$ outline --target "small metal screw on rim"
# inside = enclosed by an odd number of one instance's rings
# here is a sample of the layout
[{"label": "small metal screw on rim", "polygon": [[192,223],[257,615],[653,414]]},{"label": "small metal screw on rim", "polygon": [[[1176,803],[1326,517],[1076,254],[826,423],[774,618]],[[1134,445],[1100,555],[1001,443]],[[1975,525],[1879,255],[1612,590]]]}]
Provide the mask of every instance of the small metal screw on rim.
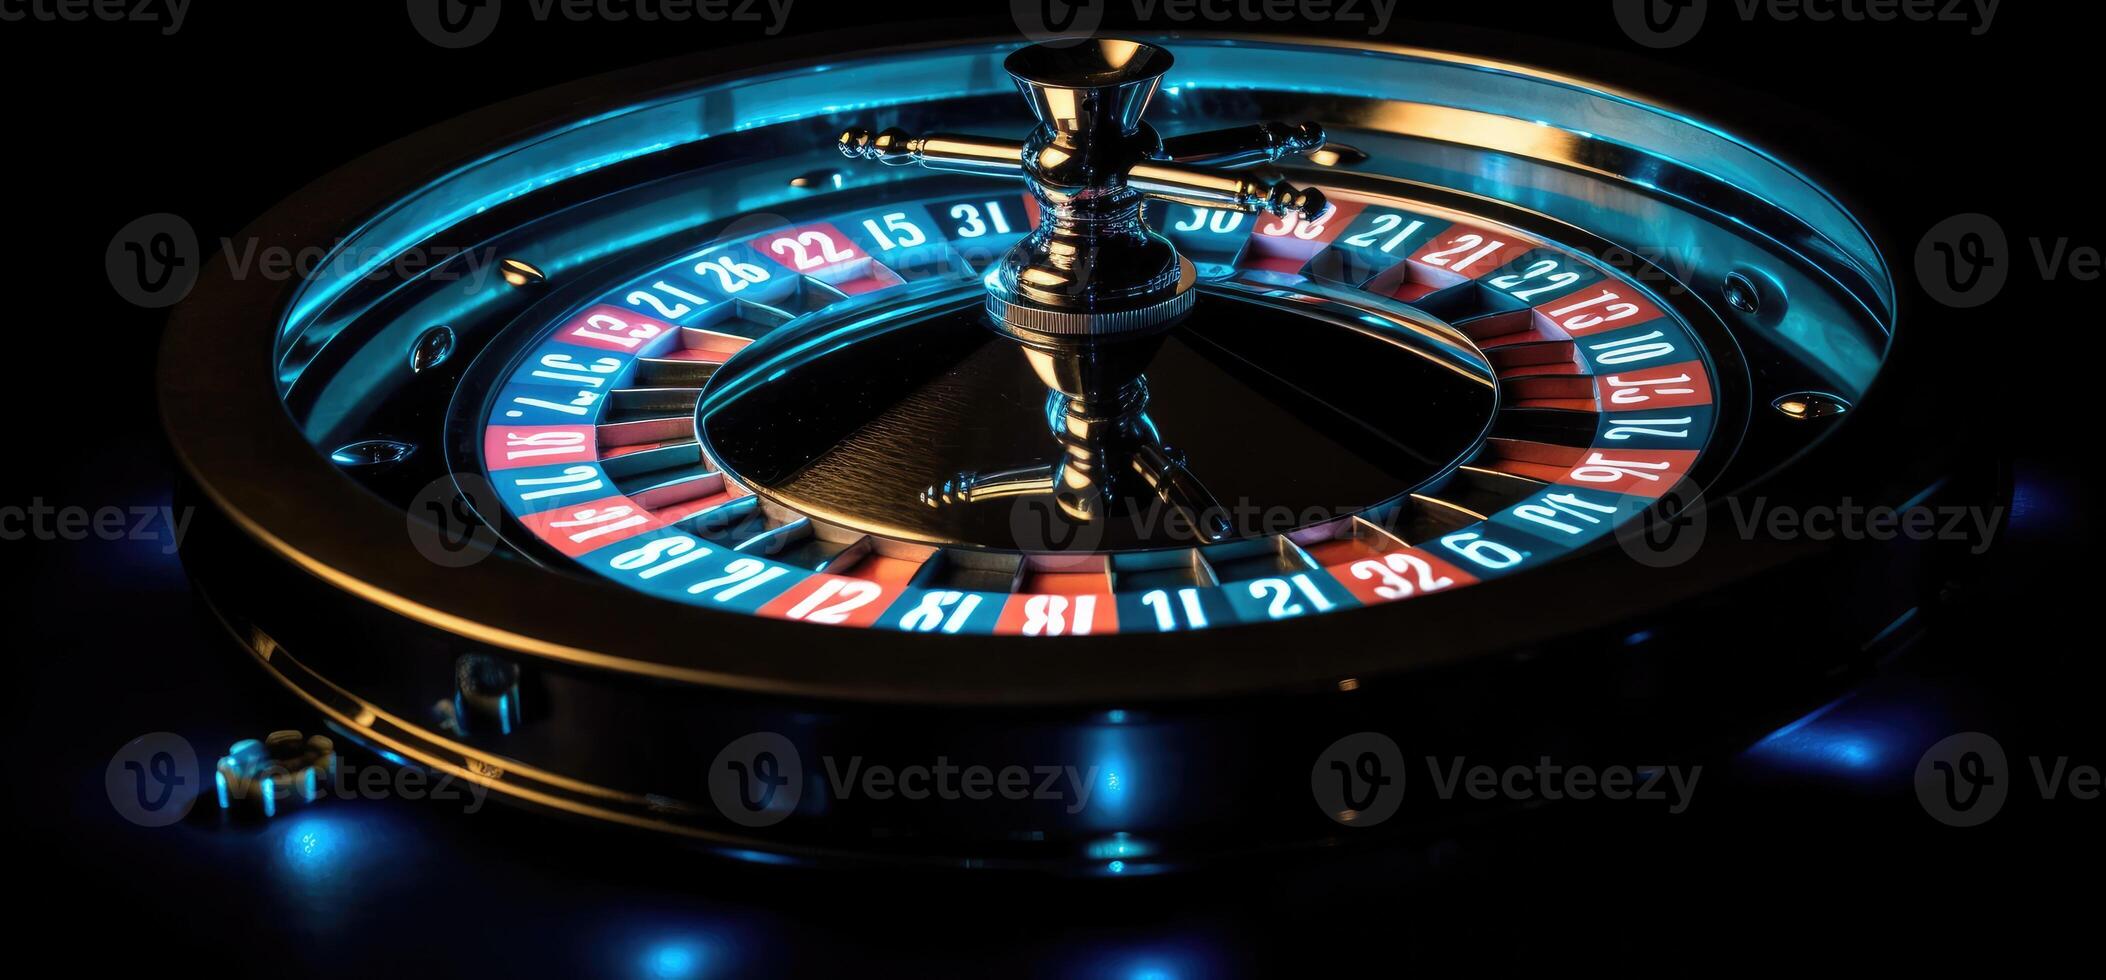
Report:
[{"label": "small metal screw on rim", "polygon": [[1724,285],[1724,297],[1729,306],[1744,314],[1754,315],[1760,312],[1761,298],[1756,286],[1746,275],[1738,271],[1727,274]]}]

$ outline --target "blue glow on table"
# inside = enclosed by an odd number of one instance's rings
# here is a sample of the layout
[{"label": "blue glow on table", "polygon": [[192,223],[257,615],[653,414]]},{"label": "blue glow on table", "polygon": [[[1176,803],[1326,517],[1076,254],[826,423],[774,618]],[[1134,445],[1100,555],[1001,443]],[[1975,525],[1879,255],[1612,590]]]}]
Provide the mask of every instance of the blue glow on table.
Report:
[{"label": "blue glow on table", "polygon": [[287,877],[303,883],[318,883],[335,877],[341,873],[363,835],[355,822],[339,815],[303,814],[286,822],[279,849]]},{"label": "blue glow on table", "polygon": [[1912,773],[1920,749],[1922,722],[1918,712],[1906,705],[1863,700],[1853,694],[1824,706],[1760,739],[1744,753],[1746,760],[1774,770],[1840,777],[1857,782],[1896,778]]},{"label": "blue glow on table", "polygon": [[1088,802],[1088,809],[1101,817],[1116,820],[1126,814],[1136,802],[1137,776],[1124,728],[1101,730],[1094,736],[1084,775],[1095,779]]},{"label": "blue glow on table", "polygon": [[668,940],[647,950],[643,962],[643,975],[659,980],[683,980],[701,975],[704,958],[702,950],[698,944],[688,940]]}]

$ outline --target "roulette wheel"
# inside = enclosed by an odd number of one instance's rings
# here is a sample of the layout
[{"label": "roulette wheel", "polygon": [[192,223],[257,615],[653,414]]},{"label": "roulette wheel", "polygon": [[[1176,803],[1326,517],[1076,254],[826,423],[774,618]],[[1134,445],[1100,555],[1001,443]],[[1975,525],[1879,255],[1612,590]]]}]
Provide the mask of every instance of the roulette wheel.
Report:
[{"label": "roulette wheel", "polygon": [[1400,752],[1659,764],[1705,756],[1801,714],[1910,636],[1952,563],[1931,541],[1780,540],[1736,531],[1734,501],[1835,501],[1896,508],[1995,495],[1996,476],[1942,451],[1920,412],[1943,412],[1895,362],[1910,325],[1880,242],[1839,196],[1769,151],[1639,93],[1480,57],[1386,45],[1184,33],[1126,38],[939,39],[812,58],[653,65],[506,102],[373,154],[314,184],[249,230],[264,244],[332,243],[313,272],[288,283],[208,271],[172,320],[160,363],[161,406],[199,516],[183,557],[211,611],[255,661],[341,736],[393,761],[483,785],[500,799],[762,862],[899,864],[1135,875],[1251,852],[1327,845],[1497,814],[1496,800],[1384,794]]}]

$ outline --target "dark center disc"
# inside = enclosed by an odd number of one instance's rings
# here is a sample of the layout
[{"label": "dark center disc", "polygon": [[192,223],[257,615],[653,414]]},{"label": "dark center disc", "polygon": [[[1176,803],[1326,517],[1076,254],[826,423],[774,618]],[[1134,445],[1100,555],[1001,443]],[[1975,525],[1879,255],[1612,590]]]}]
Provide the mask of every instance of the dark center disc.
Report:
[{"label": "dark center disc", "polygon": [[1207,292],[1180,325],[1151,340],[1081,350],[1030,348],[989,328],[978,303],[889,322],[817,325],[755,343],[714,378],[700,402],[698,430],[716,464],[758,495],[824,521],[895,539],[944,546],[1023,551],[1154,549],[1276,534],[1368,511],[1447,473],[1479,444],[1496,410],[1496,382],[1481,354],[1452,332],[1329,302],[1278,304]]}]

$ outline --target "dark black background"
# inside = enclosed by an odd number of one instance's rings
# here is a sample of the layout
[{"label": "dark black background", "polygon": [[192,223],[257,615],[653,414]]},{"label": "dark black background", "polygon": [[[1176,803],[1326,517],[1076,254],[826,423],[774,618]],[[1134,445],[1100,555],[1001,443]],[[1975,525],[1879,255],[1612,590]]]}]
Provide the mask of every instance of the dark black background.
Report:
[{"label": "dark black background", "polygon": [[[243,972],[299,968],[633,972],[663,943],[689,943],[716,976],[795,967],[873,972],[901,957],[917,972],[1136,973],[1282,972],[1362,954],[1387,967],[1459,955],[1489,966],[1521,958],[1651,966],[1852,948],[1863,958],[2002,963],[2076,943],[2099,866],[2100,802],[2018,805],[1988,828],[1955,832],[1927,820],[1903,784],[1767,786],[1708,812],[1660,820],[1584,811],[1397,852],[1114,884],[839,875],[723,865],[510,814],[389,816],[392,833],[339,842],[338,868],[288,891],[274,839],[138,829],[111,816],[99,780],[112,751],[139,733],[174,729],[203,744],[293,723],[248,666],[193,619],[177,565],[132,544],[0,541],[26,628],[13,628],[9,753],[19,860],[30,869],[24,930],[73,965]],[[2106,246],[2089,161],[2101,103],[2096,6],[2006,0],[1982,36],[1954,23],[1741,22],[1728,0],[1713,0],[1708,26],[1688,45],[1660,52],[1633,45],[1603,2],[1401,4],[1382,42],[1449,47],[1548,66],[1694,106],[1830,180],[1880,234],[1905,292],[1917,241],[1934,219],[1971,210],[1995,216],[2013,240],[2012,285],[1986,308],[1942,320],[1927,366],[1955,398],[1979,405],[1978,451],[2007,457],[2033,511],[1959,615],[1869,696],[1935,706],[1940,725],[1993,731],[2012,749],[2103,761],[2087,603],[2095,586],[2083,469],[2095,443],[2100,283],[2036,275],[2024,243],[2032,237]],[[213,243],[356,154],[507,96],[661,57],[757,41],[753,25],[533,22],[514,1],[492,39],[462,51],[423,41],[398,2],[264,4],[198,0],[174,37],[152,24],[0,22],[7,113],[4,260],[15,350],[4,500],[102,507],[165,504],[171,464],[159,440],[150,377],[163,314],[123,303],[102,265],[112,234],[136,216],[172,211]],[[956,8],[795,0],[785,33],[796,37],[962,12],[1008,24],[1005,2]],[[1366,37],[1365,24],[1227,24],[1205,27]],[[1874,151],[1834,160],[1834,132]]]}]

